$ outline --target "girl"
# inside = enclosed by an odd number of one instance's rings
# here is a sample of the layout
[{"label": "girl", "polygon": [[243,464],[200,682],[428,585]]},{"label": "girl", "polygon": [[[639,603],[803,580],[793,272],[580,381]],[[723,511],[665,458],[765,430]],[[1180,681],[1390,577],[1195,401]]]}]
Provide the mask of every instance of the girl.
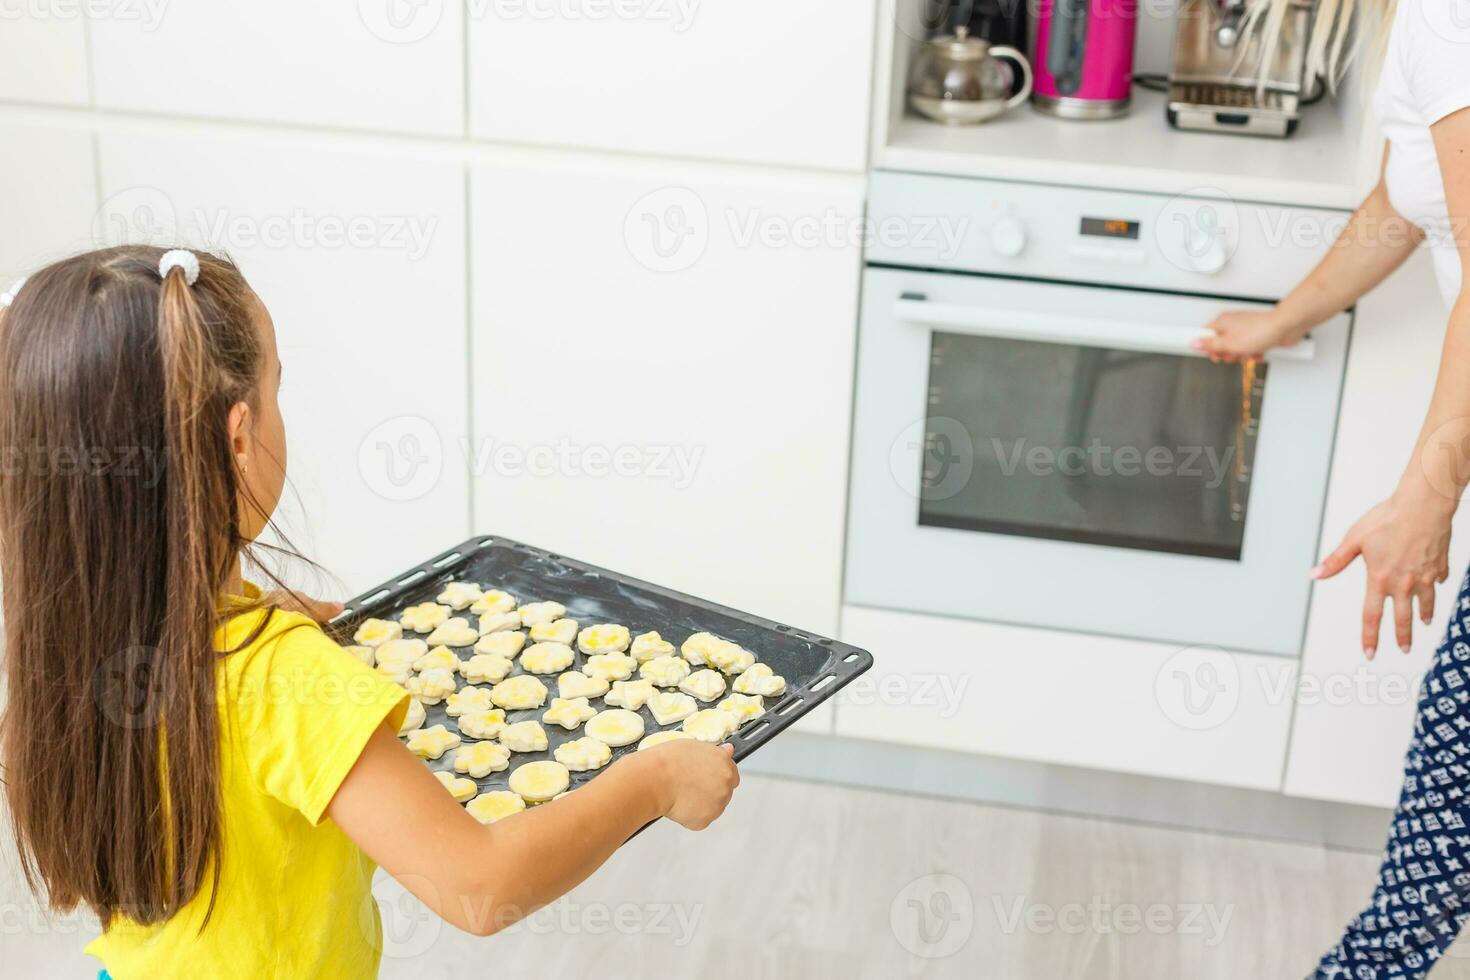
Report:
[{"label": "girl", "polygon": [[262,593],[241,577],[241,558],[267,526],[285,480],[285,432],[276,400],[281,372],[272,318],[233,265],[212,255],[123,246],[82,255],[44,268],[0,303],[0,407],[0,549],[8,703],[0,733],[5,789],[26,879],[59,912],[83,906],[98,915],[105,932],[88,947],[114,977],[362,977],[376,974],[382,934],[368,886],[379,864],[447,922],[482,936],[503,928],[574,887],[644,824],[661,816],[700,830],[722,813],[739,779],[728,750],[686,739],[626,756],[576,793],[485,827],[466,813],[396,738],[407,695],[340,649],[304,611],[331,614],[331,607]]},{"label": "girl", "polygon": [[[1385,604],[1391,600],[1396,644],[1409,652],[1415,602],[1423,623],[1432,620],[1436,586],[1447,578],[1451,520],[1470,474],[1465,449],[1470,428],[1470,276],[1470,244],[1462,233],[1470,208],[1470,25],[1466,0],[1399,0],[1397,11],[1379,9],[1391,29],[1373,106],[1388,143],[1380,182],[1359,208],[1330,254],[1302,284],[1271,311],[1227,313],[1211,325],[1214,335],[1200,345],[1212,358],[1234,360],[1300,341],[1312,327],[1357,301],[1403,263],[1427,237],[1448,316],[1439,375],[1413,455],[1392,496],[1369,511],[1312,573],[1328,579],[1361,557],[1368,581],[1362,617],[1362,648],[1369,659],[1376,654]],[[1461,760],[1470,749],[1470,705],[1454,696],[1470,682],[1470,649],[1460,637],[1470,625],[1470,581],[1468,576],[1421,692],[1401,796],[1378,881],[1370,902],[1321,960],[1314,977],[1364,980],[1424,976],[1458,934],[1470,912],[1470,840],[1467,835],[1470,781]],[[1354,0],[1330,0],[1316,15],[1320,23],[1350,23]]]}]

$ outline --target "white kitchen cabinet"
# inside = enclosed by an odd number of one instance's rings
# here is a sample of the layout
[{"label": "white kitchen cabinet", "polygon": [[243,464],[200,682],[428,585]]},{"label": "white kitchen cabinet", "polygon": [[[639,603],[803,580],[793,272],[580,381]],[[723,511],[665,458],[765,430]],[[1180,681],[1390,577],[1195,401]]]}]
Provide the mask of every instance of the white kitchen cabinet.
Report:
[{"label": "white kitchen cabinet", "polygon": [[870,650],[875,666],[835,696],[837,735],[917,746],[1267,790],[1279,790],[1286,749],[1296,663],[1285,658],[1170,645],[849,606],[842,611],[841,639]]},{"label": "white kitchen cabinet", "polygon": [[476,526],[830,636],[837,623],[858,282],[861,181],[855,178],[793,176],[691,164],[641,162],[528,151],[503,155],[474,169],[472,182],[473,438],[471,445]]},{"label": "white kitchen cabinet", "polygon": [[93,17],[90,26],[97,104],[105,108],[197,116],[457,136],[464,130],[462,5],[444,0],[305,3],[294,0],[254,0],[248,3],[201,2],[164,4],[154,22],[144,17]]},{"label": "white kitchen cabinet", "polygon": [[[1360,561],[1332,580],[1314,585],[1302,663],[1303,689],[1298,699],[1284,789],[1292,795],[1380,806],[1395,804],[1401,786],[1403,757],[1411,732],[1419,681],[1441,639],[1470,556],[1470,513],[1462,506],[1451,542],[1450,579],[1438,588],[1435,619],[1429,628],[1415,622],[1413,650],[1407,657],[1396,648],[1390,605],[1375,661],[1365,663],[1360,636],[1365,574]],[[1422,253],[1359,304],[1350,352],[1326,504],[1321,552],[1329,552],[1368,509],[1391,494],[1407,463],[1430,400],[1447,320],[1427,252]]]},{"label": "white kitchen cabinet", "polygon": [[85,105],[89,102],[88,73],[85,30],[80,4],[10,4],[0,9],[0,99],[63,105]]},{"label": "white kitchen cabinet", "polygon": [[875,16],[874,0],[852,0],[837,7],[812,0],[637,0],[630,3],[553,5],[545,0],[470,5],[469,22],[471,131],[480,139],[855,171],[865,168]]},{"label": "white kitchen cabinet", "polygon": [[93,220],[97,209],[96,184],[91,135],[86,129],[6,123],[0,126],[0,147],[23,148],[23,152],[0,152],[0,228],[6,230],[0,236],[0,291],[7,290],[15,280],[56,259],[93,246]]},{"label": "white kitchen cabinet", "polygon": [[177,239],[230,253],[273,314],[283,367],[281,406],[287,421],[291,483],[278,515],[289,538],[355,593],[469,536],[467,475],[457,461],[467,416],[463,165],[451,158],[372,153],[359,146],[327,149],[290,138],[254,134],[225,138],[192,137],[170,133],[108,131],[101,136],[100,163],[108,213],[143,215]]}]

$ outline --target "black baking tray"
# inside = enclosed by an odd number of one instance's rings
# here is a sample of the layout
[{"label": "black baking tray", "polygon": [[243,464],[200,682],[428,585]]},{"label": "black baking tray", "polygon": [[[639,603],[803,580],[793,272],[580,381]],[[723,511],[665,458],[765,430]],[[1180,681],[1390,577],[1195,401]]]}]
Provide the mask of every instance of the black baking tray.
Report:
[{"label": "black baking tray", "polygon": [[[347,602],[345,610],[327,624],[328,631],[341,643],[350,644],[358,623],[367,618],[395,619],[407,606],[434,600],[447,581],[468,581],[510,593],[519,603],[552,600],[562,603],[579,626],[618,622],[635,634],[655,629],[677,649],[690,634],[705,631],[740,644],[786,680],[786,694],[766,700],[766,714],[748,721],[729,739],[738,763],[871,667],[873,657],[863,649],[495,535],[469,539]],[[582,728],[568,732],[556,725],[543,725],[549,740],[546,752],[512,754],[510,769],[476,780],[480,792],[508,788],[509,773],[525,762],[551,758],[556,745],[582,736]],[[543,708],[506,711],[507,723],[540,719],[556,692],[555,676],[541,676],[551,692]],[[440,723],[458,732],[443,703],[426,707],[425,727]],[[658,727],[645,705],[639,712],[645,720],[645,734],[680,727],[681,722]],[[427,764],[434,770],[452,771],[453,750]],[[571,774],[571,788],[581,785],[603,769]],[[577,660],[568,670],[581,668],[587,657],[573,647]],[[614,759],[637,748],[636,743],[613,750]],[[467,611],[453,613],[477,624],[477,617]],[[455,649],[462,657],[474,654],[469,647]],[[524,673],[517,658],[511,676]]]}]

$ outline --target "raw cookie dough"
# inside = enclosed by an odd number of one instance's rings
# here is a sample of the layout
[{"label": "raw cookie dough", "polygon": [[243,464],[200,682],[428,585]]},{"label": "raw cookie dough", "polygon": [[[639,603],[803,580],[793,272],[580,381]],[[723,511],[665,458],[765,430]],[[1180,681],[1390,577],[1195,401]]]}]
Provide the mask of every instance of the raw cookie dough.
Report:
[{"label": "raw cookie dough", "polygon": [[378,665],[394,664],[408,667],[429,652],[429,645],[422,639],[406,639],[401,638],[387,641],[375,648],[375,658]]},{"label": "raw cookie dough", "polygon": [[431,602],[426,602],[406,608],[400,616],[401,627],[420,633],[429,632],[450,618],[451,609],[447,606]]},{"label": "raw cookie dough", "polygon": [[473,645],[479,639],[479,633],[469,625],[467,620],[461,617],[454,617],[440,624],[427,636],[427,642],[432,646],[465,647]]},{"label": "raw cookie dough", "polygon": [[562,618],[546,623],[539,623],[531,627],[529,633],[530,639],[534,642],[556,642],[569,645],[578,635],[578,621],[566,618]]},{"label": "raw cookie dough", "polygon": [[566,613],[566,608],[562,603],[551,601],[529,603],[520,607],[519,612],[522,625],[528,627],[562,618]]},{"label": "raw cookie dough", "polygon": [[480,740],[496,738],[505,727],[505,712],[500,709],[490,709],[484,711],[468,712],[459,716],[456,723],[461,733],[468,738]]},{"label": "raw cookie dough", "polygon": [[512,661],[502,656],[483,654],[476,654],[461,664],[460,673],[470,683],[498,683],[510,674],[513,668]]},{"label": "raw cookie dough", "polygon": [[694,738],[689,733],[676,729],[675,730],[663,731],[652,733],[641,740],[638,746],[638,750],[648,749],[670,741]]},{"label": "raw cookie dough", "polygon": [[658,692],[652,682],[646,679],[638,680],[620,680],[613,683],[610,692],[606,695],[605,702],[608,706],[637,710]]},{"label": "raw cookie dough", "polygon": [[610,681],[628,679],[637,665],[635,658],[618,653],[589,655],[582,669],[588,676],[601,678]]},{"label": "raw cookie dough", "polygon": [[722,643],[709,651],[708,660],[709,665],[718,669],[726,675],[738,675],[754,664],[755,656],[735,643]]},{"label": "raw cookie dough", "polygon": [[481,794],[466,804],[466,811],[482,824],[490,824],[527,808],[524,800],[516,793],[498,790]]},{"label": "raw cookie dough", "polygon": [[695,738],[710,743],[718,744],[726,740],[739,726],[738,720],[729,713],[716,708],[701,710],[686,718],[683,724],[683,730]]},{"label": "raw cookie dough", "polygon": [[458,747],[461,743],[461,737],[457,734],[449,731],[442,725],[435,725],[428,728],[421,728],[410,732],[407,737],[407,749],[418,757],[437,761],[447,750]]},{"label": "raw cookie dough", "polygon": [[727,642],[708,632],[698,632],[688,637],[680,647],[680,651],[683,657],[690,663],[697,666],[705,666],[708,662],[708,653],[719,644]]},{"label": "raw cookie dough", "polygon": [[479,617],[478,632],[481,636],[487,636],[499,633],[518,630],[521,625],[519,614],[513,611],[508,612],[483,614]]},{"label": "raw cookie dough", "polygon": [[508,593],[498,590],[491,590],[485,592],[480,598],[471,605],[469,611],[479,617],[488,614],[510,612],[516,608],[516,599]]},{"label": "raw cookie dough", "polygon": [[660,692],[648,700],[647,705],[656,723],[661,726],[680,721],[695,713],[698,709],[695,699],[686,694],[677,692]]},{"label": "raw cookie dough", "polygon": [[459,691],[448,695],[445,701],[445,712],[450,717],[458,717],[462,715],[491,710],[491,688],[468,686]]},{"label": "raw cookie dough", "polygon": [[677,687],[690,673],[691,669],[687,661],[676,657],[659,657],[642,664],[639,670],[640,677],[648,680],[658,687]]},{"label": "raw cookie dough", "polygon": [[614,653],[620,653],[627,649],[631,641],[630,631],[625,626],[614,624],[599,624],[582,629],[577,636],[578,647],[584,653],[591,655]]},{"label": "raw cookie dough", "polygon": [[432,706],[439,703],[456,690],[457,684],[454,674],[449,670],[441,668],[432,668],[410,678],[402,684],[411,694],[418,698],[426,705]]},{"label": "raw cookie dough", "polygon": [[518,631],[501,631],[482,635],[475,644],[474,649],[476,653],[492,655],[512,659],[520,653],[526,641],[526,633]]},{"label": "raw cookie dough", "polygon": [[786,684],[784,678],[774,674],[772,668],[762,663],[756,663],[743,672],[732,684],[732,689],[738,693],[771,697],[779,696],[785,692]]},{"label": "raw cookie dough", "polygon": [[592,708],[587,697],[554,698],[550,707],[542,716],[543,723],[557,725],[568,731],[574,730],[597,713],[596,709]]},{"label": "raw cookie dough", "polygon": [[432,774],[449,793],[456,802],[465,803],[477,794],[477,786],[473,780],[464,778],[447,771],[439,771]]},{"label": "raw cookie dough", "polygon": [[431,669],[445,669],[458,673],[461,667],[461,662],[459,658],[453,651],[446,647],[436,647],[413,662],[413,670],[420,672]]},{"label": "raw cookie dough", "polygon": [[493,772],[499,772],[509,768],[510,751],[500,744],[490,741],[480,741],[458,748],[455,752],[452,762],[455,772],[465,773],[477,779],[483,778]]},{"label": "raw cookie dough", "polygon": [[426,712],[422,703],[417,698],[410,698],[404,720],[399,729],[398,734],[401,737],[422,726],[426,716]]},{"label": "raw cookie dough", "polygon": [[411,664],[407,663],[391,662],[379,665],[374,669],[377,674],[401,686],[405,686],[413,674]]},{"label": "raw cookie dough", "polygon": [[628,652],[640,663],[659,657],[673,656],[675,651],[673,644],[663,639],[658,631],[651,631],[639,635],[633,640]]},{"label": "raw cookie dough", "polygon": [[462,611],[480,599],[483,593],[479,585],[475,583],[454,581],[447,584],[437,597],[438,602],[447,605],[454,611]]},{"label": "raw cookie dough", "polygon": [[354,639],[356,643],[370,647],[375,647],[390,640],[396,639],[402,636],[403,628],[399,623],[381,619],[370,618],[363,621],[354,633]]},{"label": "raw cookie dough", "polygon": [[718,704],[718,709],[730,713],[741,723],[762,716],[765,712],[762,698],[758,696],[750,696],[737,693],[733,693]]},{"label": "raw cookie dough", "polygon": [[547,688],[540,679],[530,675],[522,674],[510,678],[493,687],[491,698],[492,702],[499,707],[512,710],[537,708],[544,704],[548,694]]},{"label": "raw cookie dough", "polygon": [[587,722],[584,729],[585,735],[597,739],[612,747],[617,747],[630,744],[643,736],[645,729],[645,723],[642,716],[632,711],[614,708],[600,712]]},{"label": "raw cookie dough", "polygon": [[572,772],[582,772],[603,768],[610,760],[613,752],[606,744],[594,738],[582,737],[559,745],[554,752],[554,758]]},{"label": "raw cookie dough", "polygon": [[342,648],[365,665],[371,667],[375,665],[375,653],[374,648],[363,645],[349,645]]},{"label": "raw cookie dough", "polygon": [[563,671],[574,662],[575,656],[570,646],[560,643],[549,642],[534,644],[526,648],[520,658],[521,666],[525,671],[536,674],[551,674]]},{"label": "raw cookie dough", "polygon": [[510,789],[528,803],[546,802],[565,791],[569,785],[568,768],[560,762],[550,761],[536,761],[523,764],[511,773],[508,782]]},{"label": "raw cookie dough", "polygon": [[509,750],[515,752],[535,752],[547,750],[548,745],[548,737],[539,722],[532,720],[507,725],[499,734],[499,743]]},{"label": "raw cookie dough", "polygon": [[600,697],[608,693],[609,683],[605,678],[592,678],[583,673],[576,671],[568,671],[558,676],[558,688],[561,698],[572,698],[583,697],[587,698]]},{"label": "raw cookie dough", "polygon": [[709,669],[702,669],[693,673],[678,685],[679,690],[691,695],[704,702],[714,701],[726,691],[726,684],[722,675],[716,671]]}]

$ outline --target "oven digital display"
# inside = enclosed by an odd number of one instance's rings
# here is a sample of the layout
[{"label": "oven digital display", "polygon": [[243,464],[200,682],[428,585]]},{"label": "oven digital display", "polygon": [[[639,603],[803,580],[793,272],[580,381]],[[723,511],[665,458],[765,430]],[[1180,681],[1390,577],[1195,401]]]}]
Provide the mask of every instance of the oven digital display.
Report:
[{"label": "oven digital display", "polygon": [[1080,232],[1082,236],[1113,239],[1138,240],[1140,232],[1140,222],[1125,219],[1085,217],[1081,219]]}]

